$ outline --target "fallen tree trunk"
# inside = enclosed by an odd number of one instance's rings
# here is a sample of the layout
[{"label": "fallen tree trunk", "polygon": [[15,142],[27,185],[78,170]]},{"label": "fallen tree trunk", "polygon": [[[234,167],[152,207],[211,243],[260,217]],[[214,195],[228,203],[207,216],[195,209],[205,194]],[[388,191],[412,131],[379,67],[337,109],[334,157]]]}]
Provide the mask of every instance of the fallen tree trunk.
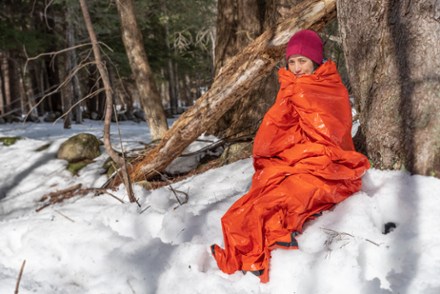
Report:
[{"label": "fallen tree trunk", "polygon": [[198,99],[194,106],[189,109],[175,122],[170,130],[166,132],[160,143],[135,164],[131,172],[131,178],[135,181],[145,180],[163,170],[177,157],[183,152],[185,148],[217,121],[233,105],[235,101],[247,95],[252,88],[271,72],[284,55],[285,47],[289,39],[297,30],[310,28],[318,31],[330,20],[336,17],[336,0],[306,0],[291,9],[289,16],[275,28],[267,30],[240,53],[229,61],[220,71],[208,92]]}]

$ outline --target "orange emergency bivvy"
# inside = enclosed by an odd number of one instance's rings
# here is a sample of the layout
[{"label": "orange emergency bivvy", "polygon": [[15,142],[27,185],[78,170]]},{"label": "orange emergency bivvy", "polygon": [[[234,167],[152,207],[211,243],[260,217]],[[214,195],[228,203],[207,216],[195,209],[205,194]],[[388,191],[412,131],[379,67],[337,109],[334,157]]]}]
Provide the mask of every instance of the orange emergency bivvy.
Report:
[{"label": "orange emergency bivvy", "polygon": [[260,277],[261,282],[268,282],[270,250],[277,247],[290,248],[299,248],[294,236],[301,232],[305,222],[350,196],[361,189],[361,177],[369,167],[368,159],[362,154],[355,152],[351,136],[352,118],[347,90],[342,83],[334,62],[328,60],[312,74],[297,78],[293,73],[283,68],[279,70],[280,89],[274,104],[266,114],[254,140],[253,158],[255,172],[249,192],[234,203],[221,219],[224,238],[224,250],[217,245],[211,247],[212,253],[221,271],[231,274],[238,270],[251,271]]}]

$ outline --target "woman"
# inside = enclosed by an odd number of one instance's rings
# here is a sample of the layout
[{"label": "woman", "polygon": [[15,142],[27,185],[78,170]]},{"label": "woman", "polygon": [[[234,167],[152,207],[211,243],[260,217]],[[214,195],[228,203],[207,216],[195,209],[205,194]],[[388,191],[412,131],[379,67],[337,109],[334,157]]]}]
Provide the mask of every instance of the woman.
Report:
[{"label": "woman", "polygon": [[286,49],[287,68],[279,69],[280,89],[274,104],[266,114],[254,140],[253,156],[255,172],[249,192],[232,205],[222,218],[225,250],[216,245],[211,246],[212,253],[221,271],[231,274],[238,270],[250,271],[259,276],[262,283],[269,281],[269,262],[271,249],[279,247],[295,249],[299,247],[294,237],[301,232],[305,222],[311,219],[360,190],[362,176],[370,166],[366,157],[354,151],[351,135],[352,119],[347,90],[342,83],[334,62],[330,61],[323,62],[323,44],[318,34],[310,30],[303,30],[296,33],[290,40]]}]

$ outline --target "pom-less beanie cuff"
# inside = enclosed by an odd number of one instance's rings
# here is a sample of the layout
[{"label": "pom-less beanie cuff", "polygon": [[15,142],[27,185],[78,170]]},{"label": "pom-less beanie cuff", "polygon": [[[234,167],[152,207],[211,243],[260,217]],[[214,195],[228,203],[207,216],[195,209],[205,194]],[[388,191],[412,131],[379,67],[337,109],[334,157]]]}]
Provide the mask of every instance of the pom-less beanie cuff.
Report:
[{"label": "pom-less beanie cuff", "polygon": [[310,59],[319,65],[322,64],[323,56],[323,44],[321,39],[317,33],[311,30],[301,30],[294,34],[289,41],[286,50],[286,60],[293,55],[301,55],[306,57]]}]

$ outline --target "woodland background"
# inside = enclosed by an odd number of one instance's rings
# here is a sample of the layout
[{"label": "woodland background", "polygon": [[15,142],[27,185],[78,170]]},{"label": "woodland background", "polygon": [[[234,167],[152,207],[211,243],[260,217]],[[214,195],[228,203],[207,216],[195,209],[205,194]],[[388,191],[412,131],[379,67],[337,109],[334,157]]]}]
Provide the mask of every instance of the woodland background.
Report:
[{"label": "woodland background", "polygon": [[[171,293],[178,289],[182,293],[364,293],[440,293],[440,238],[431,229],[439,227],[440,151],[440,0],[432,0],[127,0],[0,0],[0,236],[0,293],[19,293]],[[372,165],[363,178],[362,190],[308,225],[299,239],[300,251],[273,250],[271,283],[262,285],[254,275],[225,275],[220,271],[211,255],[209,245],[222,242],[221,218],[230,206],[250,188],[253,170],[250,154],[254,134],[263,115],[273,102],[278,88],[276,70],[284,64],[284,48],[292,33],[305,28],[317,29],[325,44],[327,57],[336,61],[343,80],[350,92],[355,111],[356,149],[367,155]],[[69,161],[57,158],[58,151],[68,138],[79,133],[88,133],[104,139],[105,151],[72,175]],[[117,164],[126,186],[110,184],[106,173],[110,157]],[[170,166],[179,171],[173,176],[168,171]],[[120,147],[138,154],[132,157]],[[181,172],[193,158],[191,168]]]},{"label": "woodland background", "polygon": [[[151,170],[161,170],[201,133],[214,134],[225,142],[230,158],[226,162],[249,156],[253,136],[264,113],[273,102],[277,90],[276,67],[283,65],[282,55],[270,52],[281,52],[285,42],[272,48],[274,39],[266,36],[283,30],[289,19],[296,19],[295,28],[313,28],[319,31],[325,43],[326,56],[337,61],[344,81],[353,96],[361,127],[355,139],[358,150],[366,154],[377,169],[404,169],[414,173],[436,176],[440,174],[440,80],[439,75],[440,3],[434,0],[410,1],[381,0],[377,1],[255,0],[206,0],[174,1],[162,0],[134,1],[89,0],[87,4],[102,54],[102,62],[96,62],[81,9],[85,1],[61,0],[46,1],[28,0],[2,0],[0,6],[0,122],[64,119],[65,129],[85,118],[101,120],[105,117],[106,87],[96,65],[104,64],[109,78],[118,119],[144,120],[148,122],[154,140],[161,141],[154,150],[145,156],[133,175],[135,179],[151,177]],[[212,111],[222,115],[212,115],[197,106],[168,132],[165,117],[179,115],[212,90],[213,86],[225,89],[232,85],[230,60],[234,60],[244,70],[251,66],[252,56],[274,57],[278,65],[261,74],[260,79],[234,91],[239,98]],[[313,7],[326,7],[322,16],[315,20]],[[195,130],[183,141],[179,135],[188,126]],[[172,151],[165,148],[167,142],[175,141],[183,142]],[[244,61],[243,52],[249,52],[249,64]],[[164,158],[161,163],[150,163],[159,157]]]},{"label": "woodland background", "polygon": [[[103,119],[105,101],[96,66],[92,61],[90,42],[78,1],[1,1],[1,6],[0,40],[1,78],[0,114],[4,121],[22,120],[25,114],[27,120],[34,120],[41,116],[48,121],[58,118],[67,111],[72,110],[64,119],[71,118],[79,124],[84,118]],[[215,8],[213,0],[200,1],[136,1],[136,17],[143,37],[143,41],[156,82],[158,86],[164,107],[169,115],[176,114],[186,107],[192,104],[209,85],[212,80],[212,46],[214,34]],[[101,45],[114,92],[114,97],[121,119],[139,119],[135,110],[142,108],[121,36],[121,25],[115,1],[87,1],[92,19]]]}]

